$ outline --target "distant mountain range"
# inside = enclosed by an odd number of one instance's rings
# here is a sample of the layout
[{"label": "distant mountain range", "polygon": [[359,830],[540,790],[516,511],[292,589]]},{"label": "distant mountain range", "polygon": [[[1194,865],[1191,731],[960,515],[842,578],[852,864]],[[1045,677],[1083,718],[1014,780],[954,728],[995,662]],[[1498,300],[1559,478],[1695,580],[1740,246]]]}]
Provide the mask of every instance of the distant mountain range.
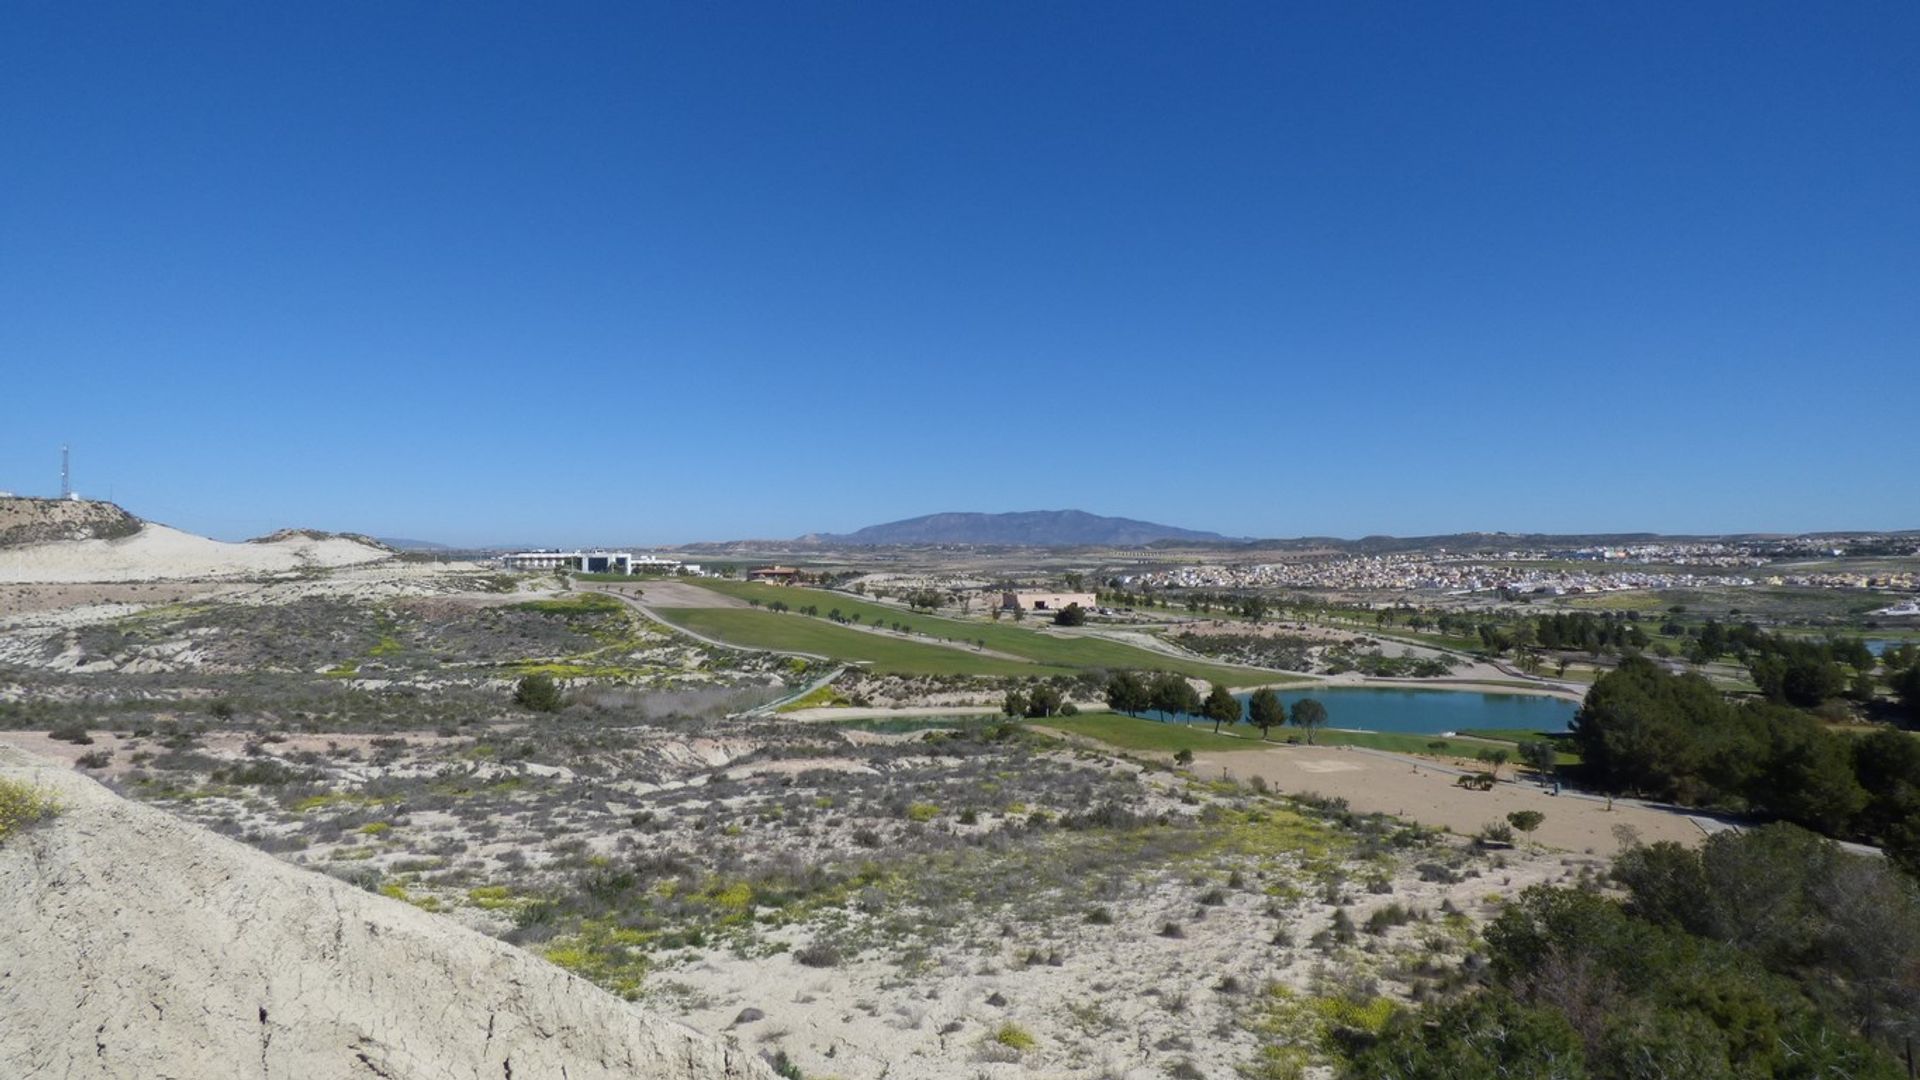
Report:
[{"label": "distant mountain range", "polygon": [[1229,538],[1219,534],[1130,519],[1067,510],[1005,513],[940,513],[872,526],[845,534],[814,533],[791,540],[741,540],[675,545],[675,551],[713,556],[764,557],[769,553],[800,553],[824,548],[872,546],[1086,547],[1192,549],[1257,556],[1261,553],[1338,553],[1376,555],[1440,550],[1462,553],[1589,548],[1665,542],[1761,542],[1820,536],[1884,537],[1896,541],[1920,535],[1920,530],[1889,532],[1838,530],[1814,534],[1756,533],[1712,535],[1680,535],[1639,532],[1575,534],[1476,532],[1406,537],[1374,535],[1354,539],[1322,536],[1286,538]]},{"label": "distant mountain range", "polygon": [[1118,517],[1102,516],[1076,510],[994,513],[939,513],[866,527],[849,534],[814,534],[801,538],[801,542],[831,545],[930,545],[953,544],[992,546],[1135,546],[1167,541],[1220,542],[1227,539],[1219,534]]}]

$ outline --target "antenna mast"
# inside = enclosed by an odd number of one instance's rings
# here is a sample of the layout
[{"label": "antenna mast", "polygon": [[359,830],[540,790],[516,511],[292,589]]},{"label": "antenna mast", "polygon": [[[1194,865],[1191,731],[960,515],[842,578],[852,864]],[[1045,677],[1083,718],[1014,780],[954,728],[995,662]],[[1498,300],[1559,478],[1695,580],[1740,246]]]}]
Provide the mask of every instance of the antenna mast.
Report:
[{"label": "antenna mast", "polygon": [[65,500],[71,498],[72,492],[70,481],[70,466],[69,447],[63,444],[62,449],[61,484],[61,498]]}]

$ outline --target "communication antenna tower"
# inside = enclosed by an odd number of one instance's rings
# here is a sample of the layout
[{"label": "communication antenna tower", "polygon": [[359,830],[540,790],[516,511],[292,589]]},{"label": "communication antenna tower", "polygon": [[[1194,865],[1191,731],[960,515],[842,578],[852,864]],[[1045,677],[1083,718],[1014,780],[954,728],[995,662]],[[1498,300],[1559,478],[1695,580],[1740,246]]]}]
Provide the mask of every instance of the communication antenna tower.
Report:
[{"label": "communication antenna tower", "polygon": [[62,449],[61,484],[61,498],[65,500],[71,498],[72,491],[70,481],[70,464],[69,447],[63,444]]}]

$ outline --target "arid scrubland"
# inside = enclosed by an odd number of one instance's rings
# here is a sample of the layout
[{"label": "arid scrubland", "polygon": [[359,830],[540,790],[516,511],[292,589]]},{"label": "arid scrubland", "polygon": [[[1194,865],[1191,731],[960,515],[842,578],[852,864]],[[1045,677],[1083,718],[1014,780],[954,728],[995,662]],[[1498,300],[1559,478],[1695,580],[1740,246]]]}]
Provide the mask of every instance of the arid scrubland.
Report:
[{"label": "arid scrubland", "polygon": [[[756,709],[817,674],[797,661],[700,645],[601,597],[554,591],[552,579],[394,568],[349,570],[144,602],[137,592],[10,615],[0,633],[0,715],[15,746],[66,760],[124,793],[280,857],[505,939],[656,1011],[735,1037],[792,1076],[932,1075],[1223,1076],[1243,1068],[1281,1077],[1313,1064],[1333,1027],[1379,1023],[1391,1002],[1427,999],[1472,978],[1480,957],[1476,925],[1526,884],[1587,875],[1593,861],[1523,849],[1486,850],[1397,821],[1048,739],[1015,726],[937,718],[822,725]],[[568,689],[565,707],[549,714],[515,707],[511,687],[525,674],[554,676]]]}]

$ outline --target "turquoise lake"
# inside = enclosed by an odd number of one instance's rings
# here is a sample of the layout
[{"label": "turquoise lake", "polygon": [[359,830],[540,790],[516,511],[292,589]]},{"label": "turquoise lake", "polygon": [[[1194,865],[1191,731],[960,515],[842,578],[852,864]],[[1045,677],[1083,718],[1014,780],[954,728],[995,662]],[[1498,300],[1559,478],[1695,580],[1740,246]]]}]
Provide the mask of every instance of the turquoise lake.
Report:
[{"label": "turquoise lake", "polygon": [[[1578,708],[1578,703],[1540,695],[1484,693],[1452,690],[1369,687],[1323,687],[1276,691],[1287,706],[1302,697],[1313,697],[1327,707],[1327,727],[1386,732],[1431,734],[1475,728],[1507,728],[1549,732],[1565,732]],[[1239,695],[1244,704],[1247,695]]]}]

